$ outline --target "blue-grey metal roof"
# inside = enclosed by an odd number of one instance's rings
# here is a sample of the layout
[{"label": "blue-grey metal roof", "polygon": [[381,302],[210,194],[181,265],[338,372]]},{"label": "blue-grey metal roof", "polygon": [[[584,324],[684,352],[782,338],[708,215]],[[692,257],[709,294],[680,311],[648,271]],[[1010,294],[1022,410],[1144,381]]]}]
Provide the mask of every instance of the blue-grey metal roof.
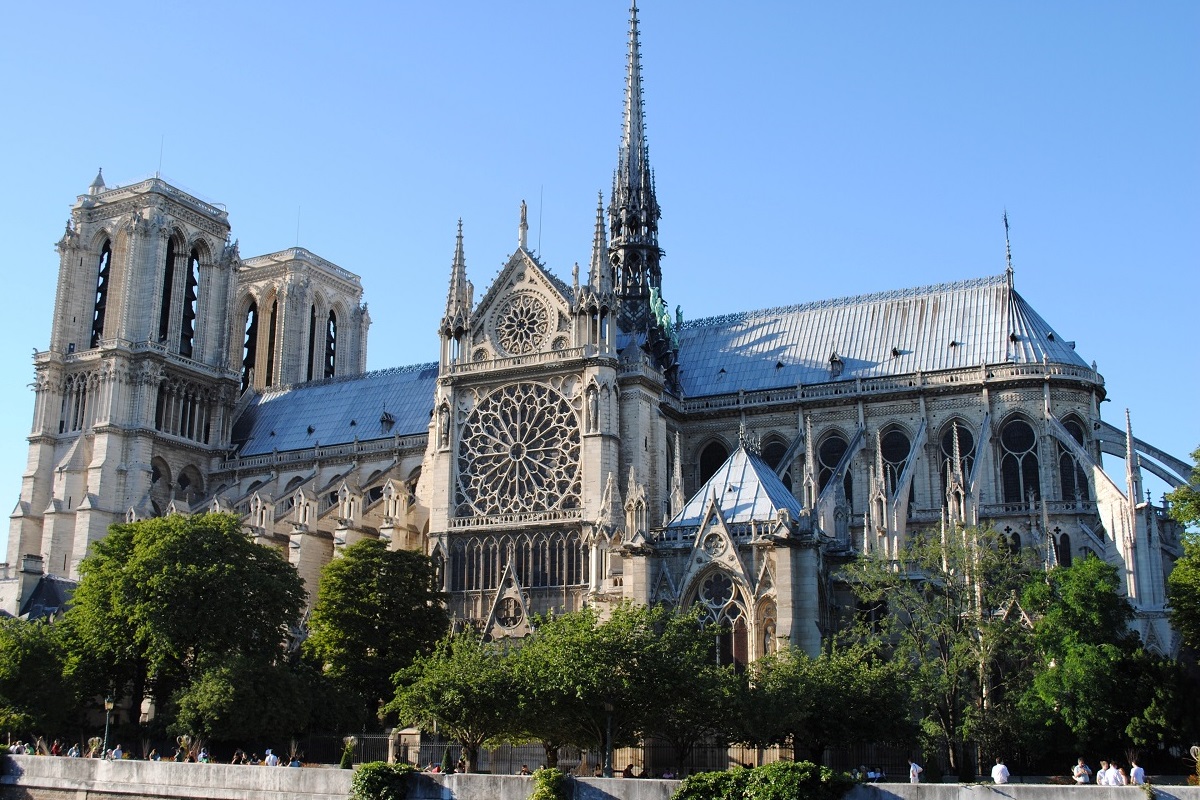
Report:
[{"label": "blue-grey metal roof", "polygon": [[843,364],[838,380],[888,376],[1007,363],[1050,363],[1088,366],[1074,351],[1073,343],[1061,338],[1012,287],[1005,274],[977,279],[687,321],[679,332],[680,381],[685,395],[692,397],[833,381],[829,361],[835,352]]},{"label": "blue-grey metal roof", "polygon": [[714,474],[667,524],[666,528],[689,528],[700,526],[711,497],[715,494],[725,521],[730,525],[776,520],[779,509],[787,509],[794,519],[801,515],[803,509],[771,467],[758,456],[739,446]]},{"label": "blue-grey metal roof", "polygon": [[[366,440],[423,433],[427,430],[432,409],[438,368],[435,362],[370,372],[360,375],[266,390],[253,400],[236,422],[233,437],[235,443],[242,443],[237,455],[250,456],[290,450],[349,443],[355,439]],[[382,419],[385,412],[394,420],[389,427]]]},{"label": "blue-grey metal roof", "polygon": [[33,591],[19,610],[19,615],[31,621],[59,614],[69,607],[73,593],[77,586],[77,582],[52,574],[46,574],[39,579]]}]

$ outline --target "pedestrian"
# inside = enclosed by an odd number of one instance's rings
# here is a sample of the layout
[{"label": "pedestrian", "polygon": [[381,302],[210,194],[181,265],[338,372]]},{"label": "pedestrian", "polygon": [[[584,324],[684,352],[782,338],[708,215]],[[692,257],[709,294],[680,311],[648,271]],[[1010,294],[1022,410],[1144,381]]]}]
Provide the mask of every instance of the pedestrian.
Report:
[{"label": "pedestrian", "polygon": [[1100,786],[1107,785],[1108,775],[1108,761],[1101,759],[1099,763],[1100,765],[1096,773],[1096,785]]},{"label": "pedestrian", "polygon": [[1085,762],[1084,757],[1079,757],[1075,766],[1072,770],[1072,775],[1074,782],[1078,785],[1083,785],[1090,782],[1092,775],[1092,770]]},{"label": "pedestrian", "polygon": [[1131,760],[1131,768],[1129,776],[1131,786],[1132,785],[1146,785],[1146,780],[1145,771],[1135,760]]},{"label": "pedestrian", "polygon": [[996,762],[991,771],[991,775],[994,783],[998,785],[1007,784],[1009,781],[1010,774],[1008,769],[1001,758],[997,757]]},{"label": "pedestrian", "polygon": [[118,743],[112,751],[111,756],[112,760],[117,761],[122,760],[124,754],[122,748],[122,746]]},{"label": "pedestrian", "polygon": [[1116,762],[1109,761],[1105,774],[1105,780],[1103,785],[1112,786],[1116,786],[1120,785],[1119,774],[1118,768]]},{"label": "pedestrian", "polygon": [[908,761],[909,767],[909,773],[910,783],[915,784],[920,783],[920,775],[923,771],[923,768],[913,760],[909,759]]},{"label": "pedestrian", "polygon": [[265,765],[270,767],[279,766],[281,762],[279,757],[270,749],[265,750]]}]

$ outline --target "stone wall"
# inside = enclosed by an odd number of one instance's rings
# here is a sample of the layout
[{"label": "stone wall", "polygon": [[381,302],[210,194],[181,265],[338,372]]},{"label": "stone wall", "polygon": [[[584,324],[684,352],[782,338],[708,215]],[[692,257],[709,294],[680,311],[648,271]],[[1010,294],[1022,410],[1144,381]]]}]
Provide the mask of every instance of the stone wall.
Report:
[{"label": "stone wall", "polygon": [[[135,761],[110,762],[96,759],[73,759],[38,756],[12,756],[4,758],[0,779],[0,800],[348,800],[352,771],[329,768],[287,768]],[[1036,784],[1011,784],[999,787],[989,784],[922,784],[891,783],[854,786],[845,800],[1145,800],[1138,787],[1109,787]],[[527,800],[532,790],[531,778],[511,775],[422,775],[414,782],[409,800]],[[575,780],[573,800],[668,800],[680,782],[671,780],[586,778]],[[1155,786],[1156,800],[1200,800],[1200,787]]]}]

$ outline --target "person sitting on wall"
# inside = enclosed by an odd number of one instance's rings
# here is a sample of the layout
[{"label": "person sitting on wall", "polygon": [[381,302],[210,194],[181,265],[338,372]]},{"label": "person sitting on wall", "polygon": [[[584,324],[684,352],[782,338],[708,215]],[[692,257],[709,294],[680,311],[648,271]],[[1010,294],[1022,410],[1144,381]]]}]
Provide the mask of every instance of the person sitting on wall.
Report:
[{"label": "person sitting on wall", "polygon": [[625,767],[621,774],[621,777],[626,778],[633,778],[634,774],[633,770],[635,766],[631,763]]},{"label": "person sitting on wall", "polygon": [[530,775],[532,774],[527,764],[522,764],[522,765],[518,774],[521,775]]}]

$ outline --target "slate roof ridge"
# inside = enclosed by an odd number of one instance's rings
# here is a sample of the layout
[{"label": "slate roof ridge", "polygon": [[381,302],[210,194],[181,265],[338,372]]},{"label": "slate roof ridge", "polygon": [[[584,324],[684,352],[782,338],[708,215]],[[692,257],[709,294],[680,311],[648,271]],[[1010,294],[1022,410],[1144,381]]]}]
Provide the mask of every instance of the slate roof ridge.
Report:
[{"label": "slate roof ridge", "polygon": [[1005,274],[963,280],[834,298],[793,305],[774,307],[687,320],[682,325],[683,330],[719,326],[726,326],[765,317],[775,317],[785,314],[857,305],[866,303],[911,298],[940,293],[1004,285],[1008,281]]},{"label": "slate roof ridge", "polygon": [[434,361],[379,369],[351,375],[343,375],[322,379],[290,384],[267,387],[260,392],[263,397],[276,395],[298,390],[313,388],[366,379],[421,372],[439,367],[438,362]]}]

